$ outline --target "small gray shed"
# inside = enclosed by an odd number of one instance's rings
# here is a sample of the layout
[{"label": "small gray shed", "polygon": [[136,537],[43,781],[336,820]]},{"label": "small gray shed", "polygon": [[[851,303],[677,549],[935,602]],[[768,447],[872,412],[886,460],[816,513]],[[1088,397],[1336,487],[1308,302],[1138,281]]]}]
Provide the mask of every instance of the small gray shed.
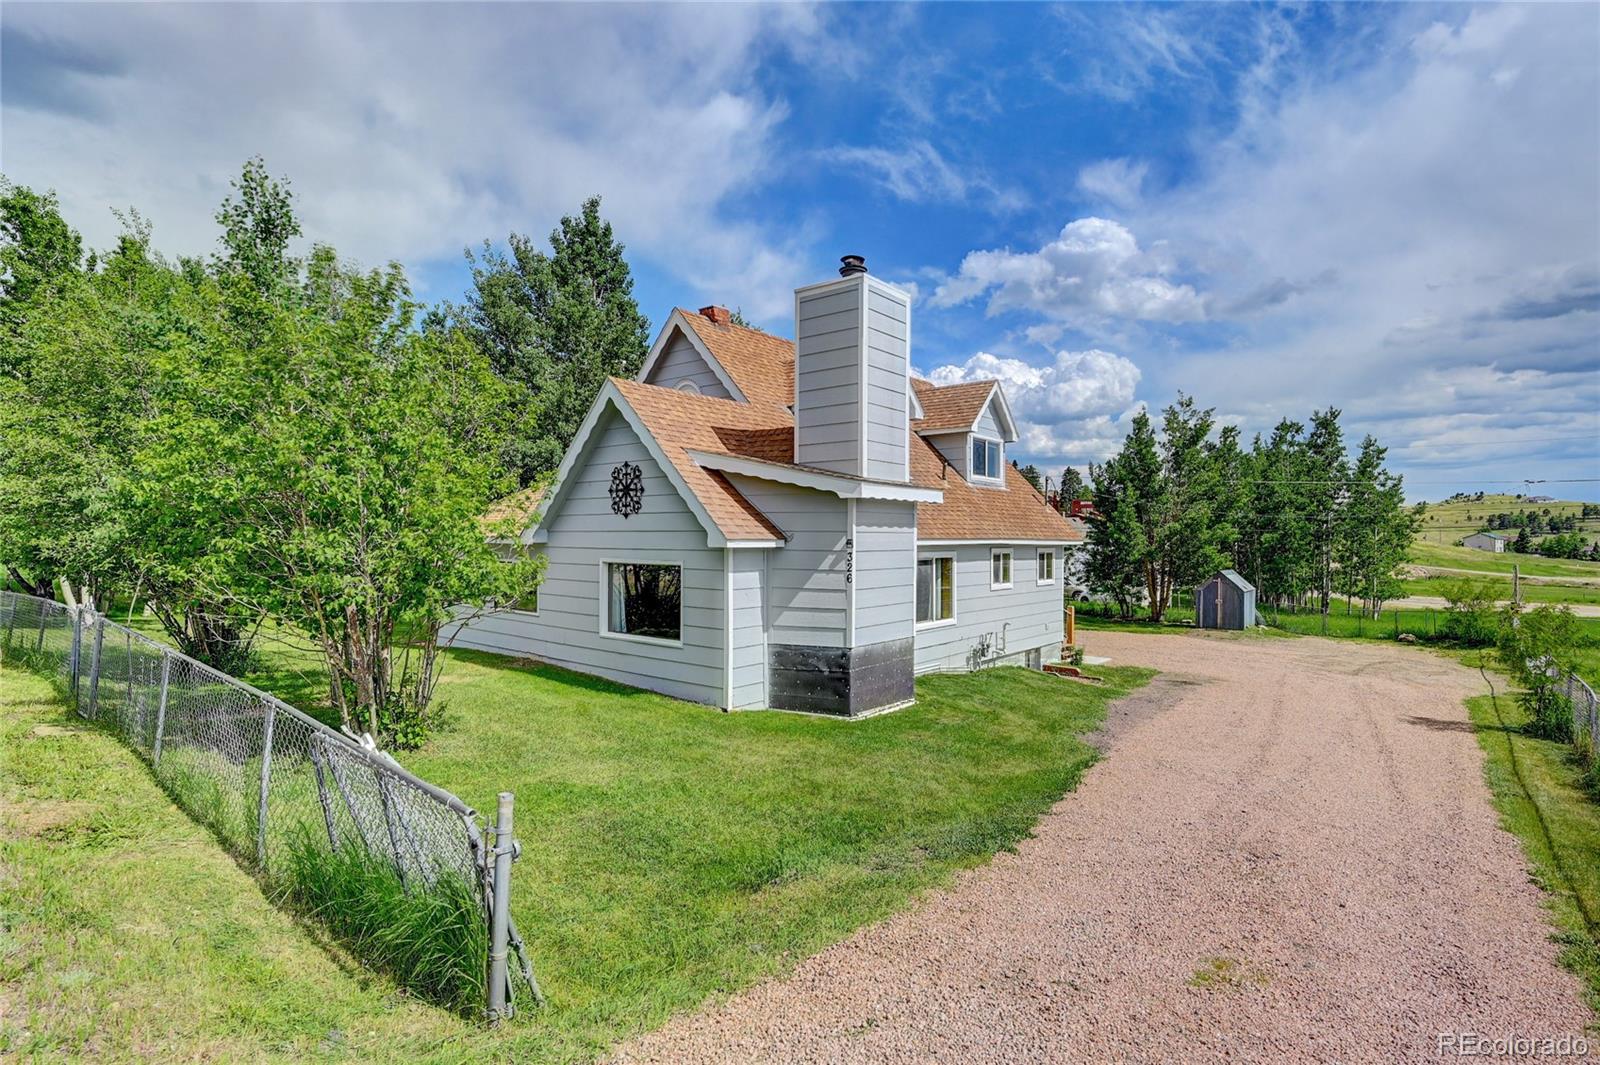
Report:
[{"label": "small gray shed", "polygon": [[1196,625],[1203,628],[1244,629],[1256,626],[1256,589],[1233,569],[1222,569],[1195,589]]}]

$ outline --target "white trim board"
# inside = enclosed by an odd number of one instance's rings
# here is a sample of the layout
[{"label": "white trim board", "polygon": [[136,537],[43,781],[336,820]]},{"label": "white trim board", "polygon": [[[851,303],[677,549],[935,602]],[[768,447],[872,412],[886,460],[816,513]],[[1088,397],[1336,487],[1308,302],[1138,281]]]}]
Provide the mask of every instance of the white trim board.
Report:
[{"label": "white trim board", "polygon": [[894,481],[868,480],[821,470],[805,469],[745,457],[688,449],[689,457],[703,468],[828,492],[844,499],[869,499],[908,502],[938,503],[943,501],[943,490]]}]

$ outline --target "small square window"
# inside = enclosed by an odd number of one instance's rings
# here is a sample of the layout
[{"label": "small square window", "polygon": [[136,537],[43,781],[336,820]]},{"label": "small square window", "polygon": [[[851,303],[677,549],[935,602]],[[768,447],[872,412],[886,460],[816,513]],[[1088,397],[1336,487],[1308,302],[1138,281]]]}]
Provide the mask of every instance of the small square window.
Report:
[{"label": "small square window", "polygon": [[1012,563],[1013,555],[1010,550],[998,550],[991,553],[991,587],[996,589],[1012,587]]},{"label": "small square window", "polygon": [[681,638],[681,568],[676,565],[633,563],[606,563],[607,580],[605,609],[606,633],[640,639],[678,642]]}]

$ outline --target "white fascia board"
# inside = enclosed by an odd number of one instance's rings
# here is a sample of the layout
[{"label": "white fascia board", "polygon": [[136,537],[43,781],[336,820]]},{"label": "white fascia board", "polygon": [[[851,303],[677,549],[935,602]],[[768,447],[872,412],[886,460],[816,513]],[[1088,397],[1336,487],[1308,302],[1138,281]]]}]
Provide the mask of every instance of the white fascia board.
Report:
[{"label": "white fascia board", "polygon": [[925,416],[923,408],[917,396],[913,378],[908,373],[909,416],[911,420],[919,420]]},{"label": "white fascia board", "polygon": [[613,383],[608,380],[602,387],[562,460],[555,480],[545,498],[540,524],[526,531],[521,538],[525,544],[547,541],[547,535],[541,536],[544,518],[556,513],[578,459],[588,451],[587,446],[601,415],[608,406],[615,408],[632,429],[662,473],[707,533],[707,547],[726,547],[727,539],[697,497],[662,451],[659,444]]},{"label": "white fascia board", "polygon": [[918,539],[918,545],[932,547],[979,545],[997,546],[1016,545],[1041,546],[1073,546],[1082,541],[1055,539],[1020,539],[1008,537],[995,537],[991,538],[965,539]]},{"label": "white fascia board", "polygon": [[716,360],[692,326],[685,320],[682,311],[675,309],[659,333],[635,379],[640,383],[648,383],[649,377],[675,332],[680,332],[706,363],[716,377],[733,398],[741,402],[749,402],[723,366]]},{"label": "white fascia board", "polygon": [[997,381],[986,404],[995,404],[997,408],[997,418],[1002,424],[1004,432],[1004,442],[1013,443],[1019,439],[1019,434],[1003,388]]},{"label": "white fascia board", "polygon": [[862,499],[936,503],[943,502],[943,489],[928,488],[892,481],[869,481],[817,471],[800,469],[743,457],[689,450],[688,454],[698,464],[705,468],[827,492],[844,499]]}]

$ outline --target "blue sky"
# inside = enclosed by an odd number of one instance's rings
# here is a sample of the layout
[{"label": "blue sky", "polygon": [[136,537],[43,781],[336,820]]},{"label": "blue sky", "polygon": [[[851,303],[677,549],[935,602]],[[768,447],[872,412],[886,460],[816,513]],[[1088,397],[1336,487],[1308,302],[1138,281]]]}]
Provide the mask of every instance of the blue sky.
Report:
[{"label": "blue sky", "polygon": [[[403,261],[424,299],[459,299],[467,279],[461,249],[515,231],[540,235],[594,192],[628,246],[642,308],[658,324],[673,305],[730,304],[775,332],[788,332],[791,288],[831,275],[840,253],[864,253],[873,272],[915,290],[914,363],[939,381],[1001,376],[1025,425],[1021,454],[1051,468],[1104,458],[1141,404],[1160,408],[1183,389],[1250,433],[1330,404],[1342,408],[1350,435],[1377,434],[1418,499],[1524,479],[1600,479],[1600,9],[1593,6],[1259,5],[1112,6],[402,5],[7,5],[0,9],[0,169],[13,181],[57,189],[71,220],[98,246],[117,232],[111,208],[138,206],[168,253],[208,251],[216,238],[211,216],[244,158],[255,153],[293,181],[308,234],[363,262]],[[1600,499],[1593,482],[1539,488],[1567,498]]]}]

